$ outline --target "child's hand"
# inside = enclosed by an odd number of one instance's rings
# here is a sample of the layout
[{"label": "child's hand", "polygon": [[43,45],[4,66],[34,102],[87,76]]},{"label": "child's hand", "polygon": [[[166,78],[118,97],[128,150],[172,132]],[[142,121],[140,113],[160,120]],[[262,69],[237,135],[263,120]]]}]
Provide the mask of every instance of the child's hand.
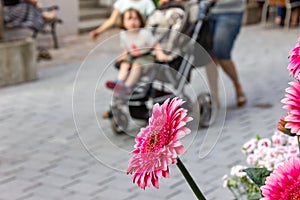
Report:
[{"label": "child's hand", "polygon": [[89,32],[89,35],[92,40],[96,40],[98,35],[99,34],[95,31],[97,30],[92,30],[94,31]]},{"label": "child's hand", "polygon": [[160,61],[165,61],[165,62],[170,60],[168,56],[166,54],[162,53],[157,53],[156,55],[156,59]]}]

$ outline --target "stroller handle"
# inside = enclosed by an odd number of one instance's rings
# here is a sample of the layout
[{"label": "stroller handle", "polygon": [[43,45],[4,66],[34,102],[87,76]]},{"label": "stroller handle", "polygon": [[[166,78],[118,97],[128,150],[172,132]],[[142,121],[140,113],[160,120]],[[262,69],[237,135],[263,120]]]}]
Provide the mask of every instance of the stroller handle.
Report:
[{"label": "stroller handle", "polygon": [[[201,5],[200,6],[201,7],[202,5],[202,9],[200,8],[201,12],[200,15],[199,19],[200,18],[201,19],[205,18],[208,14],[211,8],[214,6],[216,2],[214,1],[207,1],[209,2],[205,2]],[[201,4],[201,2],[199,3]]]},{"label": "stroller handle", "polygon": [[217,2],[213,1],[210,1],[204,9],[204,14],[207,15],[210,10],[215,4]]}]

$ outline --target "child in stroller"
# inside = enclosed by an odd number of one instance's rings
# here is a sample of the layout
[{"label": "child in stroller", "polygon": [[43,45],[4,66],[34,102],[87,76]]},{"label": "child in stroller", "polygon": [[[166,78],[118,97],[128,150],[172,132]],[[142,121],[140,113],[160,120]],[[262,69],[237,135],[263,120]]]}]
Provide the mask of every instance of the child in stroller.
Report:
[{"label": "child in stroller", "polygon": [[[106,86],[111,89],[116,93],[128,95],[132,93],[134,87],[142,73],[144,71],[154,63],[155,59],[162,61],[168,61],[169,59],[167,55],[163,52],[160,46],[156,41],[150,30],[144,28],[145,26],[145,22],[141,14],[136,9],[130,8],[123,13],[121,17],[121,22],[120,27],[125,30],[120,33],[121,47],[123,47],[124,51],[122,55],[118,60],[120,64],[120,68],[118,73],[118,77],[116,81],[107,81]],[[154,49],[155,56],[151,53]]]},{"label": "child in stroller", "polygon": [[[146,81],[142,81],[143,76],[137,84],[134,91],[131,96],[127,95],[114,95],[111,104],[110,119],[112,123],[112,128],[115,133],[122,133],[128,130],[127,128],[130,118],[136,119],[147,120],[149,116],[149,112],[155,103],[161,103],[168,98],[172,98],[176,96],[183,99],[188,102],[190,106],[194,104],[184,90],[189,80],[189,76],[196,56],[193,52],[202,50],[199,48],[195,50],[195,42],[196,38],[199,33],[199,29],[192,33],[192,39],[183,34],[184,30],[185,29],[189,28],[188,15],[183,5],[173,4],[172,5],[163,7],[153,12],[147,19],[147,25],[152,28],[154,35],[157,39],[158,42],[167,53],[171,61],[166,63],[153,63],[153,65],[147,74]],[[196,104],[201,106],[202,111],[200,111],[206,125],[210,124],[212,105],[209,95],[205,94],[198,98]],[[114,82],[109,82],[106,84],[111,84],[111,88],[115,88],[117,90],[119,84]],[[129,115],[121,110],[124,105],[128,106]],[[159,86],[156,85],[157,82],[161,82]],[[206,109],[204,112],[202,108]]]}]

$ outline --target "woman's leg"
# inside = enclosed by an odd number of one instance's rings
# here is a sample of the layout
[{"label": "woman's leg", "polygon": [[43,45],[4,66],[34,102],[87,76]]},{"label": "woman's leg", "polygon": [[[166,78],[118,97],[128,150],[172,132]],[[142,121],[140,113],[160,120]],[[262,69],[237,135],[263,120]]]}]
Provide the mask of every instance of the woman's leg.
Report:
[{"label": "woman's leg", "polygon": [[233,61],[231,60],[221,60],[219,61],[221,66],[224,71],[230,78],[233,82],[236,91],[237,99],[237,105],[240,106],[244,105],[246,102],[246,100],[243,89],[239,81],[238,74],[237,76],[236,68]]},{"label": "woman's leg", "polygon": [[279,25],[283,25],[285,14],[286,10],[285,7],[281,6],[277,6],[277,14],[275,18],[275,23]]},{"label": "woman's leg", "polygon": [[240,106],[244,105],[246,103],[246,99],[241,85],[239,80],[235,65],[231,58],[231,52],[235,41],[240,30],[242,18],[243,14],[229,14],[227,15],[216,15],[216,21],[215,28],[213,37],[214,45],[214,51],[215,55],[218,59],[220,65],[226,74],[229,76],[233,83],[235,88],[237,99],[237,105]]},{"label": "woman's leg", "polygon": [[133,63],[129,74],[125,82],[125,86],[130,87],[130,88],[134,86],[136,84],[140,77],[142,72],[142,67],[137,63]]},{"label": "woman's leg", "polygon": [[220,106],[220,102],[218,88],[218,72],[217,65],[213,62],[212,62],[205,67],[208,81],[210,92],[210,94],[215,101],[216,101],[218,106]]}]

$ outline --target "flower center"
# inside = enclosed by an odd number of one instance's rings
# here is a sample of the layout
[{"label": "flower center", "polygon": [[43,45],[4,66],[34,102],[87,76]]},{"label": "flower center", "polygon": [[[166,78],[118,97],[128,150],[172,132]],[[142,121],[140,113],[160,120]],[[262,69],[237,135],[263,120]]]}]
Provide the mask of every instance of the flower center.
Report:
[{"label": "flower center", "polygon": [[146,146],[148,152],[152,152],[162,147],[164,142],[163,140],[164,140],[162,136],[161,135],[160,131],[156,130],[155,130],[153,131],[152,131],[148,137],[147,145]]},{"label": "flower center", "polygon": [[292,189],[288,199],[291,200],[300,200],[300,186],[297,186]]},{"label": "flower center", "polygon": [[151,132],[151,133],[148,139],[147,148],[148,151],[152,151],[155,147],[157,142],[158,136],[156,129],[155,131]]}]

